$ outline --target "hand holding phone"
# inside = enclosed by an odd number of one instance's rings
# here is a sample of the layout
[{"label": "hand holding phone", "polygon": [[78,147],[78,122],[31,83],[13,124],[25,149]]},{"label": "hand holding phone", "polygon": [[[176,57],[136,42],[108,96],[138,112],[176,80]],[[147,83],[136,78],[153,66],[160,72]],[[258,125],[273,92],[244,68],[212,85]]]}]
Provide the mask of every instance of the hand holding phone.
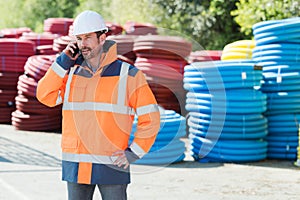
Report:
[{"label": "hand holding phone", "polygon": [[71,56],[74,58],[79,52],[79,49],[77,43],[74,44],[76,48],[73,48],[74,54],[73,52]]}]

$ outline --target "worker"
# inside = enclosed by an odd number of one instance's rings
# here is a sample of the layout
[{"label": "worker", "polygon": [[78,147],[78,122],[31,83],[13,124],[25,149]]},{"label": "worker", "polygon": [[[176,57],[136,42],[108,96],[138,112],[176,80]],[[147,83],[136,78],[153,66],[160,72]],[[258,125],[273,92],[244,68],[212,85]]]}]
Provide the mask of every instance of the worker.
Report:
[{"label": "worker", "polygon": [[[127,199],[127,187],[130,182],[130,164],[139,159],[149,151],[154,142],[160,126],[160,116],[158,106],[154,96],[142,72],[134,66],[117,59],[117,46],[114,41],[106,40],[106,34],[108,30],[101,15],[96,12],[88,10],[81,13],[74,19],[73,28],[74,42],[70,42],[48,70],[45,75],[38,83],[36,95],[40,102],[51,107],[63,104],[62,113],[63,117],[62,124],[62,180],[67,181],[68,199],[73,200],[83,200],[92,199],[97,185],[103,200],[120,200]],[[129,145],[129,139],[135,114],[138,118],[137,130],[134,135],[134,139]]]}]

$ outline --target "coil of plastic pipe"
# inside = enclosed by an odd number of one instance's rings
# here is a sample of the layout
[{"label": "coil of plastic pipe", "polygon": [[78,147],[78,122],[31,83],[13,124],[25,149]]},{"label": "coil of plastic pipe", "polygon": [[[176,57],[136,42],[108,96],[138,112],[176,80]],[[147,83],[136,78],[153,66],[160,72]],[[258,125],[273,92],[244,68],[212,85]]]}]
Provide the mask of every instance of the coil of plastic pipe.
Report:
[{"label": "coil of plastic pipe", "polygon": [[297,158],[297,150],[298,144],[299,138],[298,140],[298,135],[294,136],[277,135],[275,136],[269,136],[267,137],[268,145],[268,158],[277,159],[294,160],[294,162]]},{"label": "coil of plastic pipe", "polygon": [[11,72],[0,72],[0,88],[4,90],[6,90],[15,91],[17,86],[17,83],[19,75],[21,75],[21,73]]},{"label": "coil of plastic pipe", "polygon": [[117,55],[117,59],[121,61],[126,62],[132,65],[134,65],[134,60],[129,59],[129,58],[122,55]]},{"label": "coil of plastic pipe", "polygon": [[[143,57],[152,57],[150,56],[161,58],[165,56],[168,58],[173,59],[182,59],[187,57],[190,55],[192,48],[192,44],[186,40],[180,37],[174,36],[166,36],[152,35],[148,35],[146,36],[141,36],[135,39],[134,43],[134,47],[133,49],[136,53],[143,54],[141,55],[145,54],[147,55]],[[178,48],[179,45],[182,48]]]},{"label": "coil of plastic pipe", "polygon": [[259,161],[265,159],[267,155],[267,142],[260,140],[220,140],[215,142],[211,139],[196,137],[194,135],[190,135],[190,137],[193,141],[191,148],[191,152],[193,155],[197,155],[197,159],[201,158],[201,162],[232,162],[236,163],[251,162]]},{"label": "coil of plastic pipe", "polygon": [[293,17],[295,18],[291,18],[280,20],[273,20],[265,21],[254,24],[252,28],[253,30],[254,38],[256,42],[257,45],[264,45],[274,43],[278,43],[282,42],[287,43],[287,42],[296,43],[300,43],[299,30],[300,21],[300,17]]},{"label": "coil of plastic pipe", "polygon": [[233,60],[248,59],[252,59],[252,52],[255,46],[255,41],[253,40],[240,40],[228,44],[224,46],[222,53],[221,60]]},{"label": "coil of plastic pipe", "polygon": [[37,81],[41,79],[52,64],[54,61],[56,57],[55,55],[35,55],[30,57],[29,57],[24,67],[26,74],[31,77]]},{"label": "coil of plastic pipe", "polygon": [[37,115],[32,115],[26,114],[18,110],[17,110],[13,112],[12,113],[12,125],[18,130],[40,131],[56,131],[56,130],[61,128],[61,118],[58,114],[58,116]]},{"label": "coil of plastic pipe", "polygon": [[53,50],[58,52],[62,52],[66,47],[70,41],[76,39],[72,36],[61,36],[61,37],[54,39],[53,46]]},{"label": "coil of plastic pipe", "polygon": [[[165,73],[161,69],[168,70],[170,70],[170,73],[172,73],[175,71],[180,74],[183,75],[184,71],[184,67],[189,63],[187,61],[183,59],[181,60],[169,60],[165,59],[138,57],[135,63],[138,65],[141,64],[146,64],[150,65],[150,68],[154,70],[156,69],[160,69],[161,71],[161,73]],[[167,76],[167,77],[172,79],[174,77],[170,74],[170,76]],[[157,74],[157,76],[160,76],[160,74]],[[178,75],[174,74],[176,78],[176,76]],[[180,78],[182,78],[181,76]]]},{"label": "coil of plastic pipe", "polygon": [[35,44],[35,46],[46,45],[52,45],[54,39],[59,37],[60,36],[56,34],[46,33],[37,33],[32,32],[28,33],[23,33],[21,37],[19,38],[21,39],[33,41]]},{"label": "coil of plastic pipe", "polygon": [[192,63],[185,67],[184,78],[184,87],[187,91],[186,107],[189,116],[188,120],[190,147],[190,152],[194,159],[200,162],[249,162],[261,160],[267,158],[267,143],[263,140],[267,135],[267,121],[263,114],[267,108],[267,96],[257,89],[261,86],[262,74],[262,68],[255,65],[255,62],[248,60],[235,60],[233,61],[217,61]]},{"label": "coil of plastic pipe", "polygon": [[11,114],[15,109],[15,107],[11,106],[12,107],[7,107],[7,106],[5,107],[1,107],[0,122],[2,124],[11,124]]},{"label": "coil of plastic pipe", "polygon": [[0,60],[1,58],[0,67],[0,100],[1,98],[0,109],[4,111],[0,113],[1,123],[11,123],[11,115],[9,112],[15,110],[15,105],[14,98],[17,94],[17,84],[18,78],[20,74],[24,73],[24,65],[26,61],[29,56],[34,55],[34,49],[35,47],[33,41],[27,41],[15,38],[0,38]]},{"label": "coil of plastic pipe", "polygon": [[61,130],[61,112],[62,106],[60,105],[53,108],[50,108],[40,103],[36,98],[36,89],[38,81],[42,78],[53,62],[55,58],[55,55],[35,55],[30,57],[29,57],[24,67],[25,73],[19,77],[17,88],[18,90],[18,95],[15,99],[16,105],[16,110],[12,114],[11,120],[14,127],[19,130],[44,131],[57,130]]},{"label": "coil of plastic pipe", "polygon": [[44,32],[50,32],[48,33],[58,34],[62,36],[70,34],[69,33],[69,28],[73,23],[73,19],[71,18],[49,18],[44,20]]},{"label": "coil of plastic pipe", "polygon": [[[158,74],[154,73],[154,66],[153,69],[150,63],[150,68],[148,63],[142,65],[139,63],[140,64],[135,63],[135,66],[141,70],[142,70],[146,77],[147,82],[148,82],[150,87],[154,94],[159,105],[160,105],[166,109],[171,109],[183,115],[185,114],[180,112],[184,111],[184,106],[185,92],[182,86],[182,75],[175,70],[171,71],[174,76],[170,80],[171,74],[169,70],[169,73],[162,73],[161,74],[158,69],[155,71],[160,73],[160,74]],[[167,99],[164,97],[168,96],[169,98]],[[162,72],[163,68],[161,68]]]},{"label": "coil of plastic pipe", "polygon": [[[185,157],[185,146],[184,142],[180,141],[180,138],[186,136],[186,123],[185,118],[172,110],[168,110],[160,109],[161,116],[161,120],[160,124],[161,124],[158,134],[153,145],[147,154],[143,157],[135,162],[135,164],[159,165],[169,164],[182,161]],[[133,141],[137,125],[137,118],[135,118],[129,144]]]},{"label": "coil of plastic pipe", "polygon": [[19,38],[24,33],[29,33],[33,31],[30,28],[26,27],[21,27],[19,28],[9,28],[1,29],[0,32],[0,38]]},{"label": "coil of plastic pipe", "polygon": [[18,86],[17,85],[18,91],[18,95],[15,99],[17,107],[17,111],[18,110],[27,114],[31,114],[56,115],[60,115],[61,111],[61,107],[60,106],[53,108],[49,108],[43,105],[36,99],[35,95],[36,91],[37,82],[38,81],[33,78],[29,77],[24,74],[19,77]]},{"label": "coil of plastic pipe", "polygon": [[0,55],[5,56],[30,56],[35,54],[35,46],[34,42],[30,41],[23,40],[19,39],[7,38],[8,39],[4,38],[0,39]]},{"label": "coil of plastic pipe", "polygon": [[[58,34],[46,33],[36,33],[33,32],[29,33],[23,33],[20,39],[33,41],[35,43],[36,49],[36,53],[34,54],[44,54],[46,53],[40,51],[45,49],[45,47],[51,48],[50,49],[53,51],[48,51],[48,54],[53,54],[57,53],[52,50],[53,46],[54,39],[58,38],[59,36]],[[49,46],[51,47],[48,47]]]},{"label": "coil of plastic pipe", "polygon": [[0,64],[0,71],[14,73],[20,73],[24,72],[24,68],[23,67],[26,62],[28,58],[29,57],[23,56],[0,56],[1,61]]},{"label": "coil of plastic pipe", "polygon": [[222,51],[220,50],[199,50],[197,51],[193,51],[189,56],[189,63],[200,62],[210,61],[214,61],[221,60]]},{"label": "coil of plastic pipe", "polygon": [[15,101],[17,110],[21,111],[24,113],[31,114],[36,115],[34,114],[44,115],[48,115],[52,116],[53,115],[57,116],[61,114],[61,106],[53,107],[55,108],[50,108],[42,104],[33,97],[32,98],[21,94],[20,94],[15,97]]},{"label": "coil of plastic pipe", "polygon": [[17,84],[18,94],[20,94],[31,97],[35,97],[36,91],[37,83],[33,78],[29,77],[24,74],[20,76],[19,75],[18,86]]},{"label": "coil of plastic pipe", "polygon": [[[157,84],[156,81],[148,80],[149,84],[150,87],[156,99],[159,104],[160,105],[167,110],[173,110],[178,112],[178,113],[180,112],[179,107],[180,109],[180,103],[181,103],[178,99],[183,98],[181,99],[186,99],[180,94],[174,93],[174,89],[173,91],[168,87],[166,87],[160,84]],[[177,86],[173,86],[173,88],[175,87]]]},{"label": "coil of plastic pipe", "polygon": [[149,34],[153,35],[157,35],[157,29],[153,24],[147,23],[140,23],[132,21],[127,21],[123,26],[124,29],[126,33],[126,35],[147,35]]},{"label": "coil of plastic pipe", "polygon": [[286,114],[281,114],[268,116],[268,133],[267,140],[269,144],[268,147],[268,157],[274,159],[296,160],[297,156],[297,150],[299,138],[299,125],[298,120],[300,120],[300,115],[296,113],[292,114],[291,112]]},{"label": "coil of plastic pipe", "polygon": [[[135,39],[134,44],[133,50],[136,54],[137,58],[135,62],[135,66],[144,72],[147,80],[150,85],[160,85],[163,87],[150,87],[156,96],[158,104],[166,108],[166,104],[164,98],[163,92],[165,92],[164,88],[168,88],[168,94],[170,92],[174,94],[172,98],[169,99],[170,102],[167,109],[174,108],[171,110],[173,110],[183,115],[185,111],[184,106],[185,92],[182,86],[182,76],[184,67],[187,63],[186,58],[191,52],[192,46],[190,42],[180,37],[174,36],[168,36],[148,35],[146,36],[140,36]],[[174,109],[177,105],[180,106]],[[179,45],[182,48],[178,48]]]},{"label": "coil of plastic pipe", "polygon": [[36,54],[39,55],[54,55],[60,52],[54,50],[53,47],[53,45],[39,45],[41,46],[37,46],[36,49]]},{"label": "coil of plastic pipe", "polygon": [[185,67],[184,79],[183,80],[184,84],[184,88],[187,90],[192,89],[190,90],[198,91],[211,89],[231,89],[238,88],[236,89],[246,88],[261,87],[262,68],[251,61],[247,62],[243,61],[214,61],[212,62],[202,62],[194,63],[190,65]]},{"label": "coil of plastic pipe", "polygon": [[137,36],[133,35],[111,35],[107,37],[107,40],[112,40],[116,42],[117,44],[117,54],[125,57],[129,59],[131,63],[134,63],[135,59],[136,61],[136,56],[133,50],[134,41]]},{"label": "coil of plastic pipe", "polygon": [[108,31],[109,30],[106,34],[107,36],[114,35],[118,35],[122,34],[123,30],[124,30],[122,26],[119,24],[111,22],[105,22],[107,27],[108,27]]},{"label": "coil of plastic pipe", "polygon": [[[151,77],[156,77],[174,80],[182,80],[182,76],[183,72],[182,72],[185,65],[185,62],[180,63],[180,62],[175,63],[178,65],[173,68],[172,66],[172,62],[170,60],[170,64],[166,63],[164,63],[164,60],[159,61],[159,59],[156,63],[155,60],[145,60],[137,58],[136,63],[135,61],[135,66],[141,70],[146,74]],[[181,68],[181,69],[176,70],[175,67],[178,68],[182,67]]]}]

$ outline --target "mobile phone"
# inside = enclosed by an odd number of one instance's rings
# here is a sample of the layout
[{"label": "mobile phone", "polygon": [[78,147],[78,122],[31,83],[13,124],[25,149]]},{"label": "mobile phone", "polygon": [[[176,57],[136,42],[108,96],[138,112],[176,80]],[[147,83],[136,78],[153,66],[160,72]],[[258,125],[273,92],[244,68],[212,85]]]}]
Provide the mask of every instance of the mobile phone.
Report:
[{"label": "mobile phone", "polygon": [[74,50],[74,54],[73,52],[72,57],[74,57],[79,53],[79,49],[77,43],[75,43],[76,48],[72,50]]}]

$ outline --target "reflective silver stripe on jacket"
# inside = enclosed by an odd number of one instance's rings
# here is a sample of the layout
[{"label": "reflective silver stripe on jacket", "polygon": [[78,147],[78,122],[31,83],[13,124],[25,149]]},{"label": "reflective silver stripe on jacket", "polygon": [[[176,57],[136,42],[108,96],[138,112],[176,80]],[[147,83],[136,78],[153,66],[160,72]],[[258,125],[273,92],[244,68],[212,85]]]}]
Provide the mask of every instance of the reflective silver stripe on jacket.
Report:
[{"label": "reflective silver stripe on jacket", "polygon": [[122,65],[119,78],[118,93],[118,99],[117,104],[120,105],[125,105],[125,101],[127,88],[127,81],[129,68],[129,64],[125,62],[123,62]]},{"label": "reflective silver stripe on jacket", "polygon": [[64,104],[63,108],[64,110],[65,104],[67,104],[69,99],[70,87],[73,76],[75,71],[77,67],[72,67],[70,70],[66,85],[65,90],[64,100]]},{"label": "reflective silver stripe on jacket", "polygon": [[136,110],[136,114],[139,116],[153,112],[158,112],[159,110],[158,105],[156,104],[149,104],[151,105],[142,106],[137,108]]},{"label": "reflective silver stripe on jacket", "polygon": [[62,155],[62,159],[63,161],[78,162],[96,163],[99,164],[113,164],[113,162],[118,158],[115,156],[104,156],[88,154],[79,154],[69,153],[63,152]]},{"label": "reflective silver stripe on jacket", "polygon": [[115,104],[104,103],[94,102],[65,102],[63,108],[63,110],[68,110],[85,111],[83,110],[97,111],[112,112],[121,114],[125,114],[134,115],[134,111],[133,108],[126,106],[119,105]]},{"label": "reflective silver stripe on jacket", "polygon": [[57,62],[53,62],[52,66],[51,64],[51,69],[59,76],[62,78],[64,78],[64,77],[67,72],[67,70],[64,70]]},{"label": "reflective silver stripe on jacket", "polygon": [[130,148],[133,152],[134,153],[140,158],[142,158],[146,153],[137,143],[133,142],[130,146]]}]

